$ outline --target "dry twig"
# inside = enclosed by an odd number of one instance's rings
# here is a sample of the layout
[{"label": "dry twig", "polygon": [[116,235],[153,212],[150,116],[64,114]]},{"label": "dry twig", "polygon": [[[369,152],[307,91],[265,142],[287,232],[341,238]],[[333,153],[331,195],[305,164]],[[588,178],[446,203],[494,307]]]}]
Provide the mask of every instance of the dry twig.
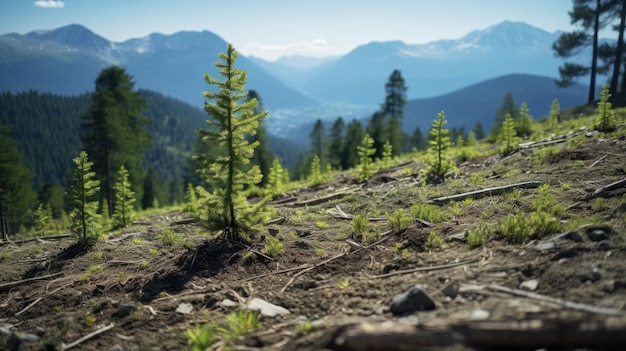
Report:
[{"label": "dry twig", "polygon": [[378,278],[385,278],[397,275],[413,273],[418,272],[422,272],[438,270],[456,267],[475,263],[479,261],[479,259],[471,259],[463,261],[448,264],[426,267],[420,267],[412,269],[402,270],[392,272],[384,274],[370,277],[375,279]]},{"label": "dry twig", "polygon": [[78,345],[83,342],[91,338],[111,329],[114,327],[114,324],[109,324],[111,325],[106,326],[86,335],[79,339],[69,344],[62,344],[62,348],[63,350],[67,350],[73,347]]},{"label": "dry twig", "polygon": [[465,199],[470,197],[475,199],[487,196],[499,195],[508,191],[515,189],[526,189],[535,188],[539,187],[541,183],[537,181],[526,181],[528,182],[523,182],[504,186],[494,187],[484,189],[465,193],[448,196],[441,197],[432,199],[427,201],[427,203],[444,204],[453,201],[461,201]]}]

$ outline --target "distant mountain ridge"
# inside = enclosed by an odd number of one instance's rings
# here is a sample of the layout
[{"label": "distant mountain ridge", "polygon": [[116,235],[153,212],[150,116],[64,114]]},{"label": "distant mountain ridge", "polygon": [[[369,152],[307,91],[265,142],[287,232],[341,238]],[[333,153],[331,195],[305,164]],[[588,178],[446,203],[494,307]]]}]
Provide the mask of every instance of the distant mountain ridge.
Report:
[{"label": "distant mountain ridge", "polygon": [[[45,31],[40,30],[21,35],[13,33],[0,36],[0,77],[0,91],[15,92],[33,90],[72,95],[93,90],[93,82],[104,67],[115,64],[122,66],[134,77],[137,87],[158,91],[198,107],[202,107],[203,99],[200,92],[211,88],[202,80],[205,72],[214,76],[218,74],[214,65],[219,52],[224,52],[228,43],[212,32],[179,32],[169,35],[155,33],[143,38],[132,39],[119,43],[113,43],[79,25],[73,24],[53,30]],[[318,105],[317,101],[296,91],[265,72],[244,56],[239,56],[237,66],[249,72],[247,88],[257,90],[266,106],[272,108],[293,108]]]}]

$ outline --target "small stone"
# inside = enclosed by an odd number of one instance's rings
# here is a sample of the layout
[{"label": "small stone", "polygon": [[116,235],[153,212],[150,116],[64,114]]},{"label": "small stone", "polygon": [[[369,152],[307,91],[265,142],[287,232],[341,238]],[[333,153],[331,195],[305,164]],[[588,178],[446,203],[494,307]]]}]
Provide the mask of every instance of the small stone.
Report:
[{"label": "small stone", "polygon": [[277,228],[273,227],[269,227],[268,230],[269,234],[273,236],[275,236],[279,234],[279,230]]},{"label": "small stone", "polygon": [[397,295],[393,298],[390,306],[390,310],[393,315],[400,316],[408,315],[416,311],[423,311],[434,310],[436,306],[433,300],[421,286],[415,285],[403,293]]},{"label": "small stone", "polygon": [[220,303],[221,306],[224,307],[228,308],[231,307],[237,307],[239,304],[236,302],[232,300],[228,299],[223,299]]},{"label": "small stone", "polygon": [[565,238],[575,242],[582,242],[583,240],[581,234],[575,231],[569,231],[563,234],[563,238]]},{"label": "small stone", "polygon": [[591,241],[604,241],[609,239],[609,236],[607,232],[601,229],[596,229],[592,230],[587,233],[588,237]]},{"label": "small stone", "polygon": [[550,251],[556,249],[556,244],[554,241],[550,240],[551,241],[547,241],[539,242],[539,243],[535,245],[534,249],[541,252],[544,251]]},{"label": "small stone", "polygon": [[535,291],[538,285],[538,280],[534,279],[533,279],[522,282],[520,285],[520,289],[528,290],[529,291]]},{"label": "small stone", "polygon": [[248,302],[247,307],[248,309],[253,310],[259,311],[263,316],[273,317],[279,315],[285,315],[290,314],[290,311],[281,306],[275,305],[264,300],[257,298],[253,298]]},{"label": "small stone", "polygon": [[34,342],[40,339],[39,338],[37,335],[30,333],[15,333],[15,335],[20,341],[25,342]]},{"label": "small stone", "polygon": [[473,310],[470,314],[470,320],[485,320],[489,318],[490,314],[489,312],[485,310],[477,309],[478,310]]},{"label": "small stone", "polygon": [[175,312],[187,315],[188,314],[190,314],[193,309],[193,305],[189,303],[183,303],[179,304],[175,311]]},{"label": "small stone", "polygon": [[137,308],[137,303],[133,302],[126,302],[124,303],[120,303],[118,310],[113,314],[113,317],[122,318],[126,317],[136,310]]},{"label": "small stone", "polygon": [[458,295],[459,285],[458,283],[453,281],[441,290],[444,295],[453,299]]}]

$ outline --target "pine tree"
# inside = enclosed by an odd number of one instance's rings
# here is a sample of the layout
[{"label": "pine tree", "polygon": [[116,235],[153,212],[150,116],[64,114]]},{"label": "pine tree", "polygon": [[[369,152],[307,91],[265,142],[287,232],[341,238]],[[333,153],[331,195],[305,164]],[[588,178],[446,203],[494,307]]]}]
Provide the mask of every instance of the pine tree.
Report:
[{"label": "pine tree", "polygon": [[555,97],[551,105],[551,108],[549,114],[549,127],[550,131],[555,132],[558,130],[559,119],[560,113],[560,106],[558,101]]},{"label": "pine tree", "polygon": [[515,122],[511,116],[511,115],[507,114],[503,122],[502,131],[502,135],[505,146],[503,152],[508,153],[515,150],[516,146],[514,145],[515,141]]},{"label": "pine tree", "polygon": [[391,74],[385,86],[386,97],[383,105],[381,111],[384,116],[387,116],[387,130],[386,135],[392,147],[393,156],[397,156],[401,153],[404,142],[404,135],[402,131],[402,123],[404,106],[406,105],[406,94],[407,88],[400,71],[396,69]]},{"label": "pine tree", "polygon": [[427,140],[424,136],[420,128],[421,127],[416,127],[413,132],[411,136],[410,141],[411,146],[417,149],[418,150],[425,150],[427,147]]},{"label": "pine tree", "polygon": [[374,172],[373,167],[373,162],[372,158],[376,151],[373,147],[374,141],[369,135],[370,134],[365,134],[362,140],[361,145],[358,146],[357,151],[359,159],[358,168],[358,180],[363,181],[367,180]]},{"label": "pine tree", "polygon": [[323,165],[325,161],[324,153],[325,149],[324,147],[325,139],[325,134],[324,125],[321,119],[318,119],[315,123],[309,135],[311,143],[311,156],[317,156]]},{"label": "pine tree", "polygon": [[77,238],[80,245],[93,246],[97,241],[101,232],[100,216],[97,212],[98,206],[97,196],[100,190],[100,181],[95,178],[95,172],[90,171],[94,163],[89,161],[87,153],[83,150],[73,161],[76,167],[73,173],[71,186],[72,204],[72,209],[70,213],[70,230]]},{"label": "pine tree", "polygon": [[327,149],[328,158],[328,162],[332,168],[337,169],[342,169],[342,156],[341,151],[343,150],[344,144],[345,124],[342,118],[338,117],[335,121],[331,127],[329,134],[328,151]]},{"label": "pine tree", "polygon": [[320,184],[323,183],[323,178],[321,172],[321,163],[320,159],[317,155],[313,155],[313,156],[310,167],[309,178],[308,178],[310,186],[315,186]]},{"label": "pine tree", "polygon": [[[265,120],[261,120],[255,134],[250,137],[250,143],[258,142],[258,146],[254,150],[254,158],[253,165],[258,165],[263,176],[262,180],[260,184],[265,186],[269,173],[272,161],[272,155],[269,144],[267,131],[265,125]],[[253,112],[255,114],[263,113],[264,110],[260,96],[256,90],[250,90],[246,99],[248,101],[256,99],[258,103]]]},{"label": "pine tree", "polygon": [[497,109],[494,119],[494,124],[490,132],[489,140],[493,143],[501,138],[502,129],[501,131],[502,124],[507,114],[509,114],[513,119],[517,119],[519,111],[517,106],[511,93],[509,92],[504,96],[502,105]]},{"label": "pine tree", "polygon": [[193,213],[191,214],[198,215],[199,211],[198,200],[196,195],[196,191],[191,183],[187,183],[187,190],[185,196],[185,205],[183,209],[183,212]]},{"label": "pine tree", "polygon": [[390,143],[388,139],[383,146],[382,168],[387,170],[390,166],[391,161],[393,156],[393,148],[391,143]]},{"label": "pine tree", "polygon": [[134,83],[124,69],[117,66],[111,66],[103,70],[99,75],[95,83],[96,89],[90,109],[83,117],[82,127],[83,131],[81,137],[86,146],[86,151],[94,161],[94,170],[103,187],[101,197],[107,200],[109,213],[113,213],[114,201],[113,187],[115,182],[115,174],[121,165],[125,165],[131,176],[130,180],[133,190],[141,196],[144,172],[141,166],[144,156],[144,152],[151,142],[151,137],[145,128],[150,120],[142,115],[142,110],[146,105],[145,99],[137,92],[133,91]]},{"label": "pine tree", "polygon": [[522,137],[529,137],[533,132],[532,127],[533,121],[533,117],[529,114],[529,110],[528,106],[526,102],[521,104],[518,118],[515,121],[515,131],[517,136]]},{"label": "pine tree", "polygon": [[612,104],[609,101],[611,94],[609,94],[608,86],[604,84],[601,94],[600,99],[597,105],[596,113],[599,119],[599,120],[596,126],[596,129],[601,132],[611,132],[615,130],[616,126],[616,118],[615,113],[612,108]]},{"label": "pine tree", "polygon": [[388,133],[388,128],[385,127],[385,115],[383,112],[377,111],[372,116],[368,122],[365,132],[369,135],[373,142],[372,145],[375,151],[373,158],[382,158],[382,152],[383,146],[385,142],[389,138]]},{"label": "pine tree", "polygon": [[11,128],[7,126],[0,126],[0,230],[2,237],[6,240],[9,234],[18,232],[19,227],[32,219],[32,210],[36,203],[36,197],[30,182],[33,177],[33,173],[24,166],[17,144],[9,135]]},{"label": "pine tree", "polygon": [[131,190],[129,180],[129,174],[125,167],[121,166],[118,172],[117,180],[114,188],[116,200],[115,205],[115,211],[113,215],[113,223],[116,228],[124,228],[131,224],[135,219],[135,213],[134,209],[135,195],[133,191]]},{"label": "pine tree", "polygon": [[471,129],[468,133],[468,136],[465,144],[469,147],[473,147],[477,145],[477,142],[474,131],[472,130]]},{"label": "pine tree", "polygon": [[456,143],[456,147],[461,148],[465,146],[465,139],[462,133],[459,133],[457,137]]},{"label": "pine tree", "polygon": [[52,210],[50,204],[39,203],[39,204],[35,213],[35,229],[40,235],[44,236],[48,234],[52,226]]},{"label": "pine tree", "polygon": [[481,140],[485,138],[486,136],[482,123],[478,122],[477,122],[472,130],[475,134],[475,135],[476,140]]},{"label": "pine tree", "polygon": [[348,169],[352,168],[356,166],[358,162],[358,155],[357,151],[358,147],[361,143],[364,136],[364,132],[362,124],[357,120],[353,119],[346,128],[346,133],[345,142],[343,146],[341,159],[342,161],[342,169]]},{"label": "pine tree", "polygon": [[219,92],[204,91],[203,96],[210,101],[205,101],[204,108],[208,115],[207,129],[197,130],[205,144],[216,144],[226,150],[225,155],[216,155],[202,154],[195,156],[203,166],[198,170],[207,183],[213,186],[212,193],[199,186],[197,189],[202,199],[203,208],[206,212],[207,222],[210,228],[222,230],[227,239],[232,241],[249,240],[248,232],[262,229],[263,224],[270,218],[266,206],[268,197],[254,205],[249,204],[243,193],[244,187],[258,184],[263,177],[258,166],[248,167],[258,142],[248,142],[245,135],[254,135],[260,121],[267,117],[267,112],[253,113],[258,102],[254,99],[241,103],[247,96],[243,89],[247,80],[245,71],[234,67],[238,54],[232,44],[228,44],[227,52],[219,54],[219,60],[215,64],[223,81],[216,80],[208,74],[203,75],[208,85],[219,87]]},{"label": "pine tree", "polygon": [[282,190],[282,186],[284,179],[284,170],[278,158],[274,158],[272,165],[269,172],[269,177],[267,185],[272,195],[278,195]]},{"label": "pine tree", "polygon": [[606,13],[610,8],[605,5],[606,1],[602,0],[573,0],[573,10],[569,12],[572,24],[578,25],[582,28],[571,32],[566,32],[562,34],[552,46],[556,56],[563,58],[568,58],[577,55],[582,48],[591,46],[592,52],[590,65],[587,66],[576,63],[568,62],[559,67],[560,79],[556,81],[557,85],[563,87],[569,86],[573,83],[575,78],[588,75],[590,76],[588,103],[595,101],[596,77],[598,72],[599,32],[606,24],[610,16],[606,16]]},{"label": "pine tree", "polygon": [[451,143],[449,134],[449,130],[445,128],[446,123],[444,111],[441,111],[438,115],[438,119],[434,119],[429,135],[429,153],[434,156],[433,161],[430,162],[428,173],[431,175],[437,177],[444,177],[446,173],[452,169],[453,167],[452,163],[446,159],[445,151],[450,148]]}]

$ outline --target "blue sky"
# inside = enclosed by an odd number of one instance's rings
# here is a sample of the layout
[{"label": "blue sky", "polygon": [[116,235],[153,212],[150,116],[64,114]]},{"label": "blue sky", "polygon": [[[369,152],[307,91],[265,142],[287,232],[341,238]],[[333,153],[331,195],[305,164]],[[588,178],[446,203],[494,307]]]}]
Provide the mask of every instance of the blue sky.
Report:
[{"label": "blue sky", "polygon": [[346,53],[359,45],[374,41],[401,40],[410,44],[424,43],[440,39],[457,39],[476,29],[483,29],[505,20],[522,21],[551,32],[558,30],[572,30],[567,12],[572,8],[572,0],[271,0],[240,0],[236,1],[190,0],[38,0],[0,0],[0,34],[15,32],[22,34],[39,29],[51,29],[74,23],[81,24],[109,40],[118,42],[133,38],[143,37],[155,32],[169,34],[183,30],[199,31],[208,30],[233,43],[242,54],[256,56],[272,60],[284,55],[328,56]]}]

